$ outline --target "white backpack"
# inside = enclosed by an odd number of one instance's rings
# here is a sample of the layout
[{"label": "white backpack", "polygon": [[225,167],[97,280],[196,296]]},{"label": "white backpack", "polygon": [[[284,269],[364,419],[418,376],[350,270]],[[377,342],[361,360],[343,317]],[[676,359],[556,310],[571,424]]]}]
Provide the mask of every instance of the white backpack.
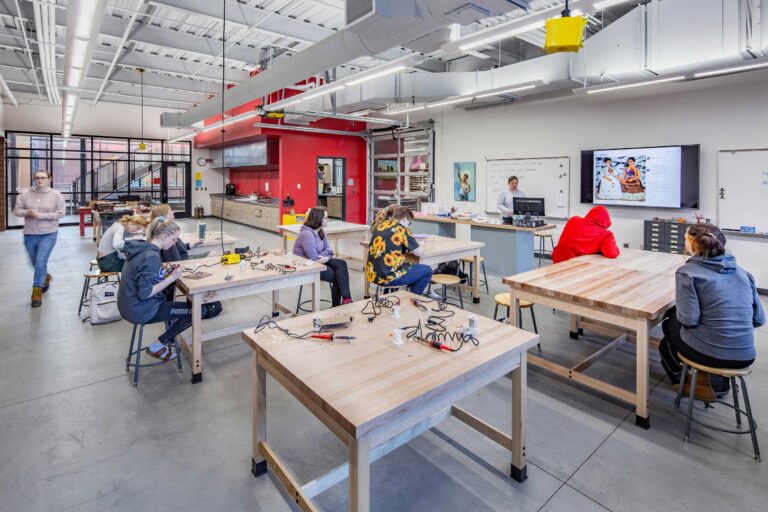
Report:
[{"label": "white backpack", "polygon": [[106,282],[93,285],[90,292],[90,323],[94,325],[108,323],[121,320],[121,316],[119,312],[117,302],[118,284],[114,282]]}]

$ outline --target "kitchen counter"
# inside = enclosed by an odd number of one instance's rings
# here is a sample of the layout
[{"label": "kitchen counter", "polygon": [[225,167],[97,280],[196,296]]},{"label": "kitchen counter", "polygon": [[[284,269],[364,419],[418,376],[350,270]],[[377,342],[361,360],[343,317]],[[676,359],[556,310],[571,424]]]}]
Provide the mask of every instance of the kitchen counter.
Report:
[{"label": "kitchen counter", "polygon": [[250,201],[247,196],[227,196],[223,194],[211,194],[211,215],[249,226],[277,233],[279,222],[279,199],[272,199],[268,202],[264,201]]}]

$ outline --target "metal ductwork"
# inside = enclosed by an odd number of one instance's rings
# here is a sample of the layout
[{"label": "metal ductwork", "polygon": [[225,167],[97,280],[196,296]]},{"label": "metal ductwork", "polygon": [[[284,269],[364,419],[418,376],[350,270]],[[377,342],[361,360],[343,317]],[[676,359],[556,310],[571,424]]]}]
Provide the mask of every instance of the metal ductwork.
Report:
[{"label": "metal ductwork", "polygon": [[[358,58],[375,55],[391,48],[406,47],[410,43],[460,20],[464,22],[473,22],[491,16],[501,15],[519,7],[527,7],[527,0],[428,0],[347,0],[347,15],[352,22],[342,30],[230,89],[224,95],[224,109],[228,110]],[[220,112],[222,98],[213,98],[183,113],[164,113],[160,124],[165,127],[189,127]]]}]

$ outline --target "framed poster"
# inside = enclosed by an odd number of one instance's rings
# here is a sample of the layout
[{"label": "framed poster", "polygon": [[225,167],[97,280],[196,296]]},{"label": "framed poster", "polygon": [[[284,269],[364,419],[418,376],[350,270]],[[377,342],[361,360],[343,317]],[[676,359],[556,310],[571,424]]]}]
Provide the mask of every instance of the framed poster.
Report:
[{"label": "framed poster", "polygon": [[454,162],[454,168],[455,183],[454,186],[454,199],[458,201],[476,202],[476,162]]}]

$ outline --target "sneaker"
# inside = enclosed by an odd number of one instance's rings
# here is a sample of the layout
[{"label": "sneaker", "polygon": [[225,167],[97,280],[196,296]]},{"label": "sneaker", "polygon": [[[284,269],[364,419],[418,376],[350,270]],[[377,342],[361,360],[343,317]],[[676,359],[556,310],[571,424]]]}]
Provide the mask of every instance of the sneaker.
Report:
[{"label": "sneaker", "polygon": [[423,295],[429,298],[442,301],[443,299],[442,295],[430,290]]},{"label": "sneaker", "polygon": [[348,304],[353,302],[351,298],[347,298],[349,299],[344,299],[342,302],[342,304]]}]

